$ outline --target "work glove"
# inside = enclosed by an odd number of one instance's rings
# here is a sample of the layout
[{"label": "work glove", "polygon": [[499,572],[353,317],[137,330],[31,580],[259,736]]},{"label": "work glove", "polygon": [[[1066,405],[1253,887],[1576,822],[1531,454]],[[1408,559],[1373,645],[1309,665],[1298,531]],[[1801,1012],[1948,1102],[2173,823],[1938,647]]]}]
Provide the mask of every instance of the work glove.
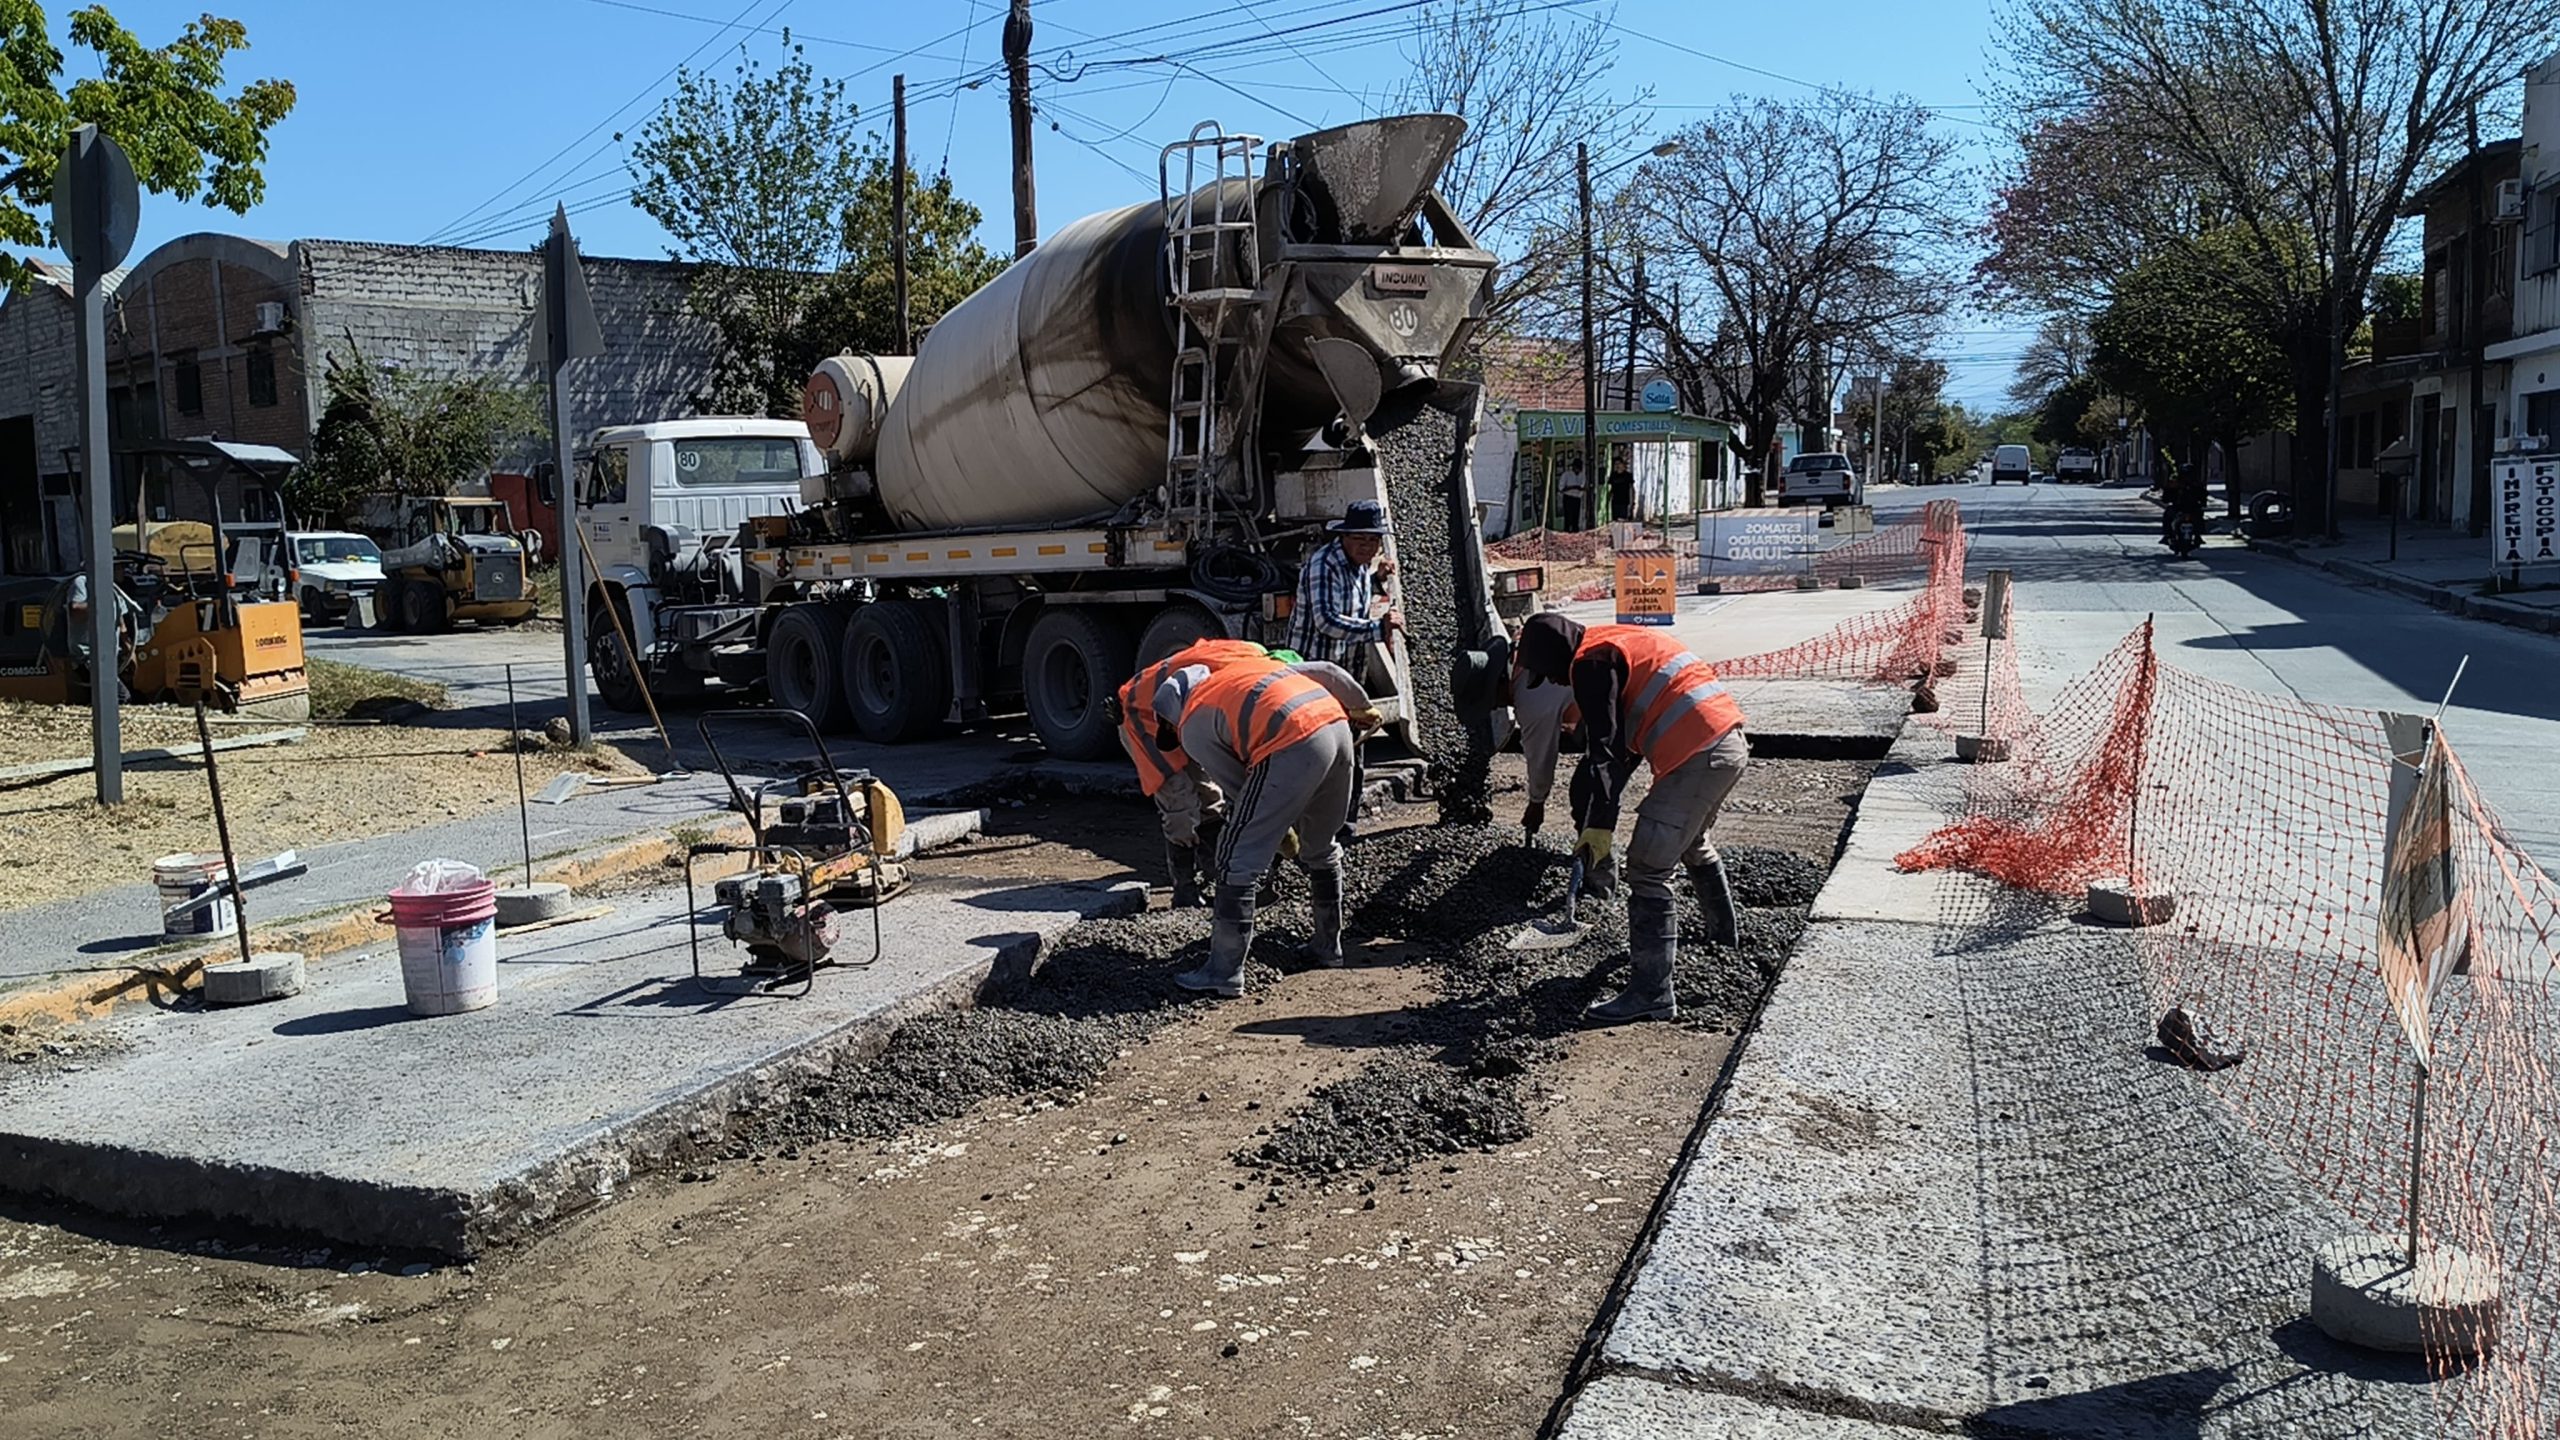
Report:
[{"label": "work glove", "polygon": [[1595,870],[1607,861],[1613,847],[1613,832],[1607,828],[1592,827],[1582,830],[1574,853],[1576,858],[1584,862],[1587,870]]},{"label": "work glove", "polygon": [[1532,841],[1543,827],[1545,816],[1545,806],[1543,801],[1532,801],[1526,807],[1523,818],[1523,827],[1526,834]]},{"label": "work glove", "polygon": [[1379,727],[1383,722],[1383,714],[1377,707],[1369,706],[1348,713],[1348,719],[1357,732],[1366,733]]}]

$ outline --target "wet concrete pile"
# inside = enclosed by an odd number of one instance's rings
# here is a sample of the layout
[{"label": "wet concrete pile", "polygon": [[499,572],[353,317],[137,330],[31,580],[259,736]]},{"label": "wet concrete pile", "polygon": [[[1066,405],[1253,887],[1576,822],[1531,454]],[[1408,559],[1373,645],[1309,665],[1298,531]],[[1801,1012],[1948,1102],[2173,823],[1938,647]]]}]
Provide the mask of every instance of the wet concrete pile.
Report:
[{"label": "wet concrete pile", "polygon": [[[1391,1171],[1434,1156],[1515,1143],[1533,1131],[1527,1100],[1533,1070],[1566,1054],[1585,1005],[1625,979],[1626,930],[1623,897],[1587,901],[1579,913],[1589,932],[1568,949],[1514,951],[1507,942],[1524,924],[1560,911],[1570,862],[1560,851],[1525,847],[1509,826],[1443,826],[1367,836],[1353,848],[1352,928],[1404,942],[1441,972],[1438,998],[1415,1012],[1411,1042],[1383,1053],[1352,1077],[1317,1092],[1238,1161],[1267,1172],[1316,1178],[1367,1170]],[[1725,856],[1738,890],[1766,903],[1745,911],[1739,947],[1712,946],[1682,883],[1682,939],[1673,977],[1685,1025],[1730,1029],[1744,1016],[1792,950],[1822,877],[1819,868],[1788,852],[1731,846]]]},{"label": "wet concrete pile", "polygon": [[1452,486],[1467,483],[1458,420],[1449,412],[1426,405],[1411,417],[1372,434],[1390,503],[1407,652],[1413,685],[1417,735],[1427,766],[1427,777],[1445,822],[1479,825],[1490,818],[1490,737],[1475,733],[1459,719],[1449,692],[1450,663],[1467,641],[1459,609],[1485,605],[1481,596],[1461,593],[1455,547],[1465,541],[1449,498]]}]

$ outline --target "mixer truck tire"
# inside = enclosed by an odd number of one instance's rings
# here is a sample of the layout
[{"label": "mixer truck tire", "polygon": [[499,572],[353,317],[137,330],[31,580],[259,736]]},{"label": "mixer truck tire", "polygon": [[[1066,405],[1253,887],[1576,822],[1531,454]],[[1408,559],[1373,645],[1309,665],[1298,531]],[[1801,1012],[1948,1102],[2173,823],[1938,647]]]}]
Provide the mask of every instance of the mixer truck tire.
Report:
[{"label": "mixer truck tire", "polygon": [[1047,608],[1031,628],[1022,659],[1023,690],[1028,713],[1047,750],[1062,759],[1102,760],[1118,751],[1117,731],[1101,702],[1135,673],[1135,648],[1126,628],[1109,616],[1079,607]]},{"label": "mixer truck tire", "polygon": [[647,708],[647,697],[635,663],[614,620],[618,613],[624,628],[630,624],[629,610],[619,591],[591,590],[587,608],[588,632],[588,667],[598,695],[609,708],[622,713],[637,713]]},{"label": "mixer truck tire", "polygon": [[843,607],[829,604],[799,604],[786,607],[775,620],[766,642],[765,660],[768,693],[774,706],[800,712],[821,732],[840,731],[850,719],[840,661],[848,619]]},{"label": "mixer truck tire", "polygon": [[1227,631],[1215,616],[1194,603],[1174,603],[1156,614],[1141,631],[1134,657],[1135,666],[1150,665],[1201,639],[1227,638]]},{"label": "mixer truck tire", "polygon": [[939,612],[912,601],[882,599],[859,609],[841,643],[842,700],[858,733],[877,744],[926,738],[942,723],[951,708],[949,667],[934,618]]}]

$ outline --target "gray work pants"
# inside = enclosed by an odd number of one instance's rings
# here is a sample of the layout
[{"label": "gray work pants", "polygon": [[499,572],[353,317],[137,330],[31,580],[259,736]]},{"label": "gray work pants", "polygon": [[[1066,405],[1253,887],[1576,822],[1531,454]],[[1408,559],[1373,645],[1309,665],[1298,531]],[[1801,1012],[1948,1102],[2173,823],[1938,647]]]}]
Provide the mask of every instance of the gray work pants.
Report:
[{"label": "gray work pants", "polygon": [[1356,742],[1348,722],[1335,721],[1247,770],[1215,742],[1206,722],[1185,722],[1183,747],[1208,774],[1223,785],[1235,771],[1229,790],[1227,823],[1221,833],[1211,871],[1225,884],[1250,886],[1258,882],[1277,854],[1284,834],[1294,828],[1300,840],[1299,867],[1310,872],[1339,868],[1339,833],[1351,808]]},{"label": "gray work pants", "polygon": [[1649,791],[1637,811],[1636,826],[1626,850],[1625,873],[1631,895],[1672,899],[1672,877],[1678,867],[1709,863],[1719,859],[1710,831],[1721,807],[1746,767],[1750,750],[1742,729],[1738,726],[1669,773],[1654,775]]}]

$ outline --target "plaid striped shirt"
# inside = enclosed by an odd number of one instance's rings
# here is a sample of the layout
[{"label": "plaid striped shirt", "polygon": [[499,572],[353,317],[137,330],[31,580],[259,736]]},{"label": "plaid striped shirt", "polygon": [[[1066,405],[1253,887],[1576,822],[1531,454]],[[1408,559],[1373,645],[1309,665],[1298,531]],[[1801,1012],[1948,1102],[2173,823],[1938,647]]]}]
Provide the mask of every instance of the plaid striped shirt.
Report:
[{"label": "plaid striped shirt", "polygon": [[1382,638],[1383,622],[1370,616],[1376,588],[1371,570],[1353,563],[1338,539],[1319,547],[1305,563],[1297,584],[1289,632],[1289,647],[1309,661],[1327,661],[1361,673],[1355,667],[1364,645]]}]

